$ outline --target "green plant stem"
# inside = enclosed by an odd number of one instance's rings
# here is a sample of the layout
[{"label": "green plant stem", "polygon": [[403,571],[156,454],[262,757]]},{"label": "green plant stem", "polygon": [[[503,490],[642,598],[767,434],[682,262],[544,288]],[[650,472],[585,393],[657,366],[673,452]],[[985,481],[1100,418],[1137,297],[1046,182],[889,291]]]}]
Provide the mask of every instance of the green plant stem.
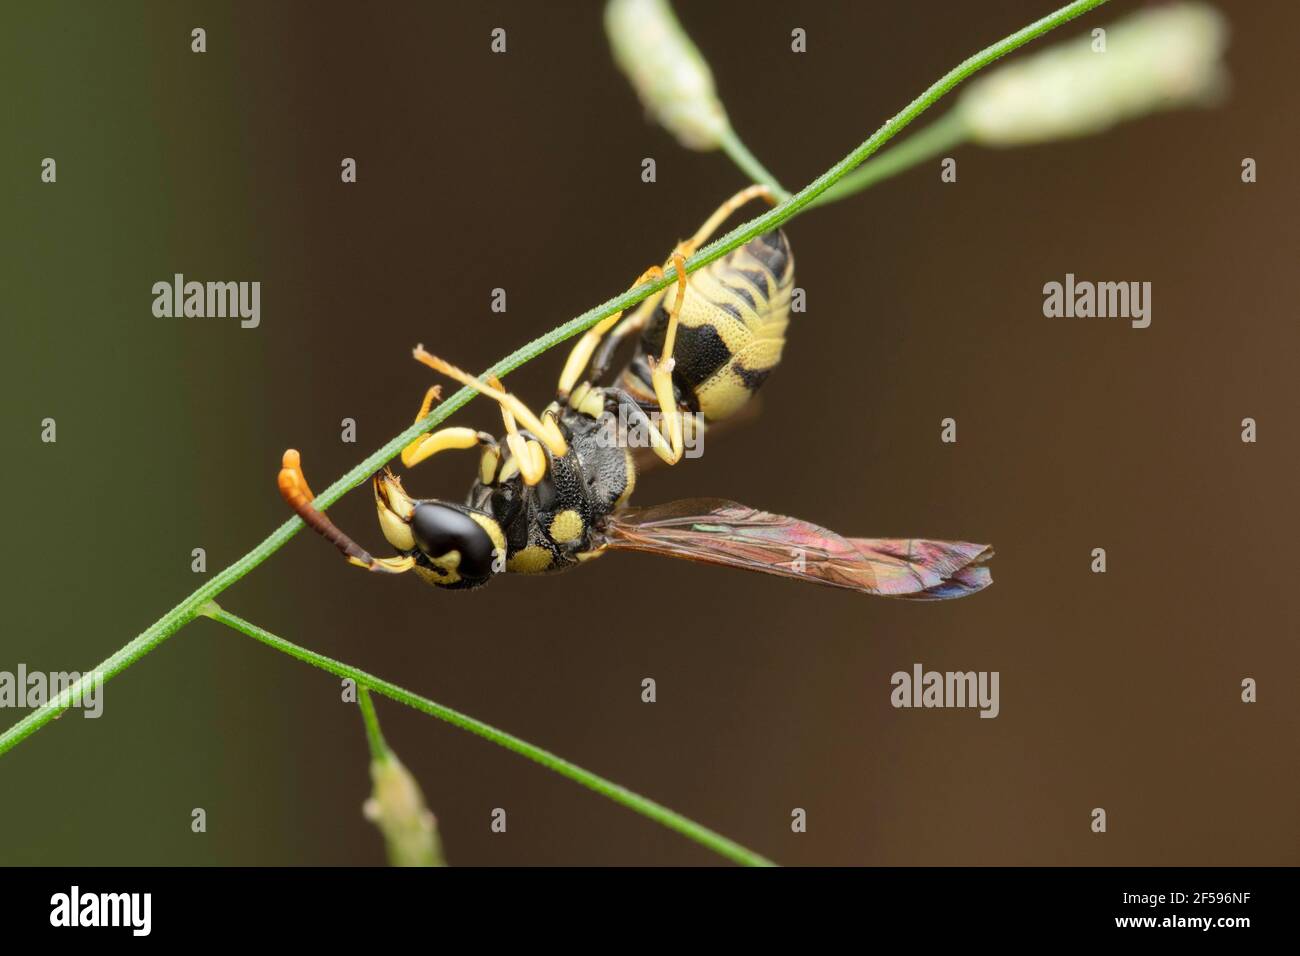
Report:
[{"label": "green plant stem", "polygon": [[[1010,52],[1078,16],[1103,4],[1107,0],[1076,0],[964,60],[927,89],[842,160],[795,195],[700,250],[687,261],[687,273],[699,269],[737,247],[793,218],[964,79]],[[214,576],[96,668],[106,681],[144,656],[197,616],[205,605],[266,560],[305,526],[296,515],[281,525],[256,547]],[[500,377],[612,314],[627,308],[676,281],[676,270],[670,266],[662,277],[627,291],[525,345],[488,370]],[[436,407],[427,417],[407,428],[316,496],[315,505],[323,510],[395,457],[408,442],[441,422],[475,396],[472,389],[462,388]],[[83,690],[91,677],[84,676],[77,685],[27,715],[0,734],[0,754],[4,754],[65,711],[76,692]]]},{"label": "green plant stem", "polygon": [[721,142],[722,150],[753,182],[768,185],[779,201],[784,201],[789,198],[790,194],[747,148],[729,124]]},{"label": "green plant stem", "polygon": [[[358,683],[358,702],[366,732],[368,745],[373,760],[383,760],[388,758],[389,750],[380,728],[377,716],[368,686]],[[228,625],[230,622],[216,616],[213,611],[226,615],[214,602],[208,605],[209,612],[205,615]]]},{"label": "green plant stem", "polygon": [[815,207],[841,200],[939,155],[965,142],[969,135],[968,128],[958,112],[950,112],[883,153],[863,164],[820,195],[811,206]]},{"label": "green plant stem", "polygon": [[[781,225],[809,206],[823,193],[868,158],[942,97],[971,75],[1034,39],[1103,4],[1108,0],[1077,0],[1021,29],[963,61],[933,84],[881,127],[851,153],[789,199],[738,227],[700,250],[687,261],[687,273],[691,272],[726,254],[731,249]],[[660,283],[675,279],[675,269],[668,269]]]},{"label": "green plant stem", "polygon": [[[502,730],[353,667],[292,643],[210,603],[205,610],[206,616],[290,656],[341,678],[352,678],[360,688],[372,690],[402,704],[475,734],[529,759],[647,817],[737,863],[752,866],[773,866],[771,861],[661,805]],[[363,714],[368,704],[362,703]]]}]

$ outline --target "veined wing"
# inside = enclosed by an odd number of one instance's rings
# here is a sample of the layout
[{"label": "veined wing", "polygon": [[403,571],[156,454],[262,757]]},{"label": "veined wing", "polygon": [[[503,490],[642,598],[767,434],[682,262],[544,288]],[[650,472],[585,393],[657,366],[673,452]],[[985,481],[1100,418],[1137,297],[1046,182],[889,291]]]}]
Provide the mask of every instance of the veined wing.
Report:
[{"label": "veined wing", "polygon": [[987,545],[919,539],[849,539],[806,521],[761,511],[724,499],[690,499],[659,506],[624,509],[606,518],[601,543],[611,549],[651,552],[711,564],[734,567],[878,595],[919,599],[947,599],[974,593],[991,584],[991,575],[985,563],[994,553]]}]

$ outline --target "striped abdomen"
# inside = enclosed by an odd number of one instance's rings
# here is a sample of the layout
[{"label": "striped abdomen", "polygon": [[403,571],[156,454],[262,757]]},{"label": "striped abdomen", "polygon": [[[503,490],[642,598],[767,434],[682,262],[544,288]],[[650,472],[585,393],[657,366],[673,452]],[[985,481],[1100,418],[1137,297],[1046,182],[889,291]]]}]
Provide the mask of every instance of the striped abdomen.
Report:
[{"label": "striped abdomen", "polygon": [[[681,405],[714,421],[728,417],[745,404],[780,361],[789,314],[793,277],[793,257],[784,232],[777,230],[754,239],[691,275],[680,315],[674,351],[674,382]],[[637,351],[618,383],[640,401],[652,406],[655,402],[647,356],[658,358],[662,350],[670,309],[677,299],[677,285],[670,286],[644,328]]]}]

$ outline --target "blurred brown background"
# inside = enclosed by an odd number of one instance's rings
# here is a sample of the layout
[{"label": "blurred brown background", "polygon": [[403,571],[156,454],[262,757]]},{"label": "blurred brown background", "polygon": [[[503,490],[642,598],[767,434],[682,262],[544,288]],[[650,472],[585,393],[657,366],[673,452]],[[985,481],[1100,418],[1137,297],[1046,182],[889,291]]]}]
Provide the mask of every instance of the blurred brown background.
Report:
[{"label": "blurred brown background", "polygon": [[[1294,4],[1230,4],[1232,94],[1221,108],[1154,116],[1094,139],[1002,152],[963,147],[954,186],[928,166],[788,226],[810,311],[794,320],[785,363],[766,387],[762,422],[706,446],[705,457],[643,479],[639,503],[715,493],[855,534],[947,536],[995,544],[994,588],[970,600],[932,605],[894,603],[643,556],[613,556],[564,577],[502,580],[478,594],[450,594],[350,571],[321,540],[302,534],[220,601],[264,627],[517,733],[788,864],[1297,864],[1297,844],[1296,475],[1294,93],[1284,73],[1300,18]],[[241,555],[286,517],[273,483],[282,449],[300,447],[312,482],[322,487],[407,425],[431,376],[408,357],[417,341],[474,370],[621,290],[744,181],[723,156],[688,153],[646,120],[607,51],[597,4],[208,4],[6,4],[1,52],[11,119],[4,268],[8,539],[0,668],[89,668],[193,589],[190,549],[205,546],[213,572]],[[0,759],[0,863],[379,864],[383,846],[359,810],[369,788],[363,727],[333,678],[201,620],[111,683],[99,722],[71,713]],[[677,5],[684,24],[710,61],[736,129],[789,188],[809,182],[959,59],[1052,9],[1054,2]],[[425,789],[452,864],[711,864],[719,860],[683,839],[500,748],[383,700],[384,732]],[[938,670],[1000,670],[1002,715],[891,709],[889,675],[918,662]],[[1069,271],[1082,278],[1153,282],[1153,324],[1043,318],[1041,287]],[[153,318],[150,286],[172,276],[262,281],[262,324]],[[418,468],[406,483],[416,494],[460,497],[475,470],[468,453]],[[508,385],[537,407],[550,398],[563,351],[511,375]],[[382,544],[364,488],[330,511],[363,544]],[[1116,2],[1037,46],[1108,23],[1139,4]],[[498,431],[495,409],[476,401],[456,420]],[[59,158],[58,186],[38,182],[41,157]],[[358,158],[359,184],[339,184],[342,157]],[[42,417],[58,418],[58,445],[39,443]],[[959,444],[940,444],[939,420],[957,418]],[[489,833],[491,808],[508,809],[508,834]],[[494,26],[508,29],[508,54],[488,53]],[[1241,678],[1259,681],[1259,703],[1239,703]],[[1242,157],[1258,159],[1259,183],[1239,182]],[[1109,573],[1089,573],[1092,548],[1107,548]],[[1260,422],[1257,445],[1238,440],[1244,416]],[[208,53],[189,52],[192,27],[208,29]],[[359,422],[357,445],[339,441],[341,418]],[[789,52],[792,27],[807,29],[809,52]],[[808,810],[808,833],[790,833],[791,808]],[[1089,812],[1107,809],[1109,833],[1091,834]],[[207,809],[208,833],[190,833],[191,808]],[[508,289],[508,314],[488,310],[496,286]],[[645,156],[658,161],[658,183],[639,181]],[[658,681],[658,703],[639,701],[645,676]]]}]

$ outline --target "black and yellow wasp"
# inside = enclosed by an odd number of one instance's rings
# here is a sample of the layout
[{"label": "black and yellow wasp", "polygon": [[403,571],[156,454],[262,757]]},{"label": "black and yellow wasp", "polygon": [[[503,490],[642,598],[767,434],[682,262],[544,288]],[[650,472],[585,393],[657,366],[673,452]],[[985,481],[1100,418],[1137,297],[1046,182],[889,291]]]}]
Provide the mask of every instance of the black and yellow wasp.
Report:
[{"label": "black and yellow wasp", "polygon": [[[481,448],[479,473],[464,505],[410,497],[388,469],[373,478],[380,528],[399,556],[374,559],[314,507],[296,450],[286,450],[278,482],[282,495],[301,517],[361,568],[394,574],[412,571],[433,585],[475,589],[503,571],[532,574],[562,570],[613,549],[648,551],[888,596],[936,599],[962,596],[985,588],[992,580],[984,563],[993,553],[986,545],[913,539],[851,539],[800,520],[762,512],[729,501],[701,499],[642,509],[626,507],[637,476],[633,434],[644,435],[657,458],[675,465],[692,433],[741,410],[781,359],[793,285],[793,259],[787,237],[779,230],[757,237],[688,277],[684,263],[738,207],[755,198],[773,199],[765,186],[745,189],[722,205],[692,238],[679,244],[667,263],[676,266],[677,283],[644,300],[626,317],[620,312],[595,325],[574,346],[560,378],[557,399],[538,416],[494,379],[482,382],[417,346],[415,359],[498,402],[505,425],[504,441],[466,427],[445,427],[414,440],[400,455],[407,469],[443,450]],[[601,386],[617,345],[631,335],[640,336],[634,355],[611,385]],[[425,418],[441,390],[437,385],[428,390],[415,421]],[[653,266],[634,285],[664,275],[664,267]]]}]

